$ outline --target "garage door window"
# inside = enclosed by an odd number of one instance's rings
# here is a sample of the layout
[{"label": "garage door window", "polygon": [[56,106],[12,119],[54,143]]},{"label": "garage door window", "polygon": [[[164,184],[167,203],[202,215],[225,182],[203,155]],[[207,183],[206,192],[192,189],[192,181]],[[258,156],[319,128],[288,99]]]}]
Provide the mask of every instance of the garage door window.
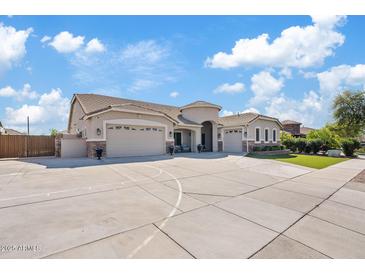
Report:
[{"label": "garage door window", "polygon": [[260,142],[260,128],[256,128],[255,131],[255,140],[256,142]]}]

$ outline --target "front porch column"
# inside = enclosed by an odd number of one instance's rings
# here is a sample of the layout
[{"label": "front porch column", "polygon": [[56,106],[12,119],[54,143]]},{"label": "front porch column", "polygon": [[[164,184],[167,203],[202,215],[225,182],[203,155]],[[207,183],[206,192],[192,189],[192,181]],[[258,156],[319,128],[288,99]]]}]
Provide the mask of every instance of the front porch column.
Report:
[{"label": "front porch column", "polygon": [[218,141],[217,134],[218,136],[217,124],[213,122],[212,123],[212,150],[213,152],[217,152],[218,150]]},{"label": "front porch column", "polygon": [[194,141],[192,146],[192,150],[193,152],[197,152],[197,145],[200,144],[201,144],[201,128],[196,128],[198,129],[194,129]]}]

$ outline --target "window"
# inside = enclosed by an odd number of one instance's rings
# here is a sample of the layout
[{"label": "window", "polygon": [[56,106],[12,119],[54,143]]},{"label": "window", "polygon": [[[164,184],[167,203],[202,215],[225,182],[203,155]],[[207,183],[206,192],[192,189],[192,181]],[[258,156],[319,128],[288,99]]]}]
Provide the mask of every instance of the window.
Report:
[{"label": "window", "polygon": [[269,142],[269,129],[266,128],[265,131],[265,142]]},{"label": "window", "polygon": [[260,128],[256,128],[255,131],[255,140],[256,142],[260,142]]},{"label": "window", "polygon": [[276,129],[273,129],[273,134],[272,138],[273,142],[277,143],[276,142]]}]

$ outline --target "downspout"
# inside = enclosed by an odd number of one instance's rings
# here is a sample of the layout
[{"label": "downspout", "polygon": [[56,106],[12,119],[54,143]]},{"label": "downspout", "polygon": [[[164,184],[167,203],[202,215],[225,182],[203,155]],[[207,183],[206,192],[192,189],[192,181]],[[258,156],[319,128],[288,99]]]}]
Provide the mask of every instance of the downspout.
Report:
[{"label": "downspout", "polygon": [[245,128],[246,134],[246,152],[249,153],[248,137],[248,127],[246,124]]}]

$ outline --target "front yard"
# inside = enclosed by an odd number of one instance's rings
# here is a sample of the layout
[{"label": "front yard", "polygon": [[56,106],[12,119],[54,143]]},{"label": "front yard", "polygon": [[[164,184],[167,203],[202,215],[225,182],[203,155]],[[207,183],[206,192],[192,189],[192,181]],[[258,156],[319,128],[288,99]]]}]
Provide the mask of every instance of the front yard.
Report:
[{"label": "front yard", "polygon": [[304,155],[298,154],[276,155],[259,155],[252,153],[247,156],[250,157],[264,159],[270,159],[294,164],[312,168],[320,169],[342,162],[348,160],[348,158],[342,158],[332,157],[317,155]]}]

